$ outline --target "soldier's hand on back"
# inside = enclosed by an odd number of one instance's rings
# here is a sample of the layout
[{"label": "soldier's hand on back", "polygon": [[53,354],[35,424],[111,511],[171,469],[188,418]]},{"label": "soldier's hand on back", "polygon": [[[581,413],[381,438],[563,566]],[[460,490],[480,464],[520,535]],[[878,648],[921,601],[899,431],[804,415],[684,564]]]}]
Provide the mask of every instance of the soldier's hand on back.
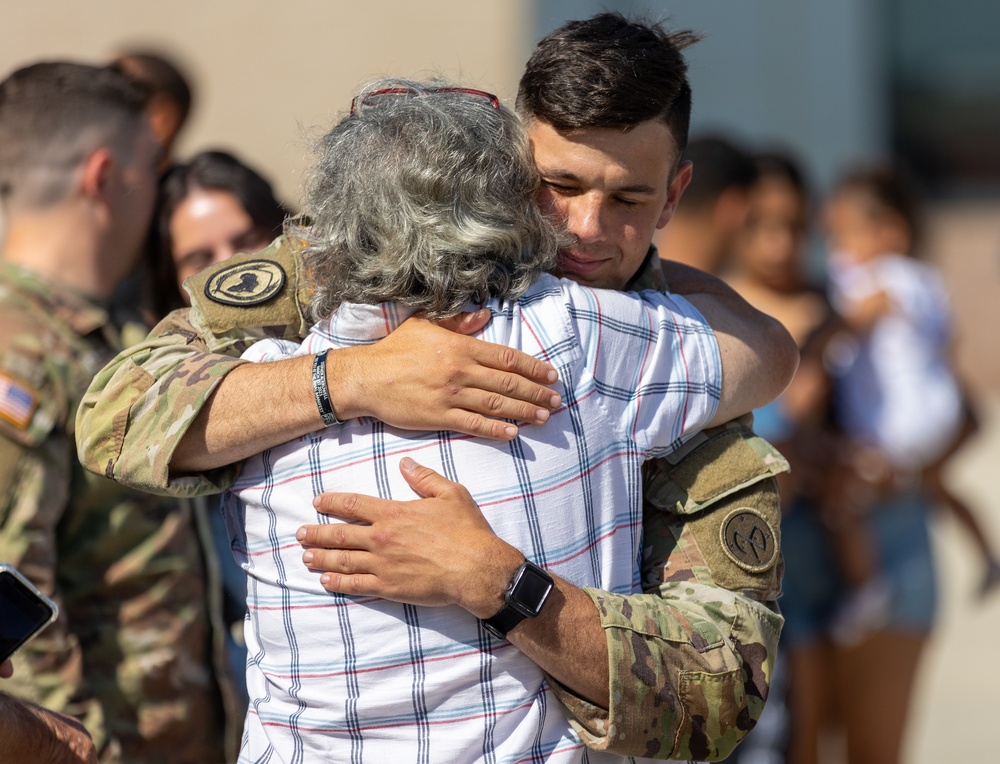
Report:
[{"label": "soldier's hand on back", "polygon": [[382,341],[330,354],[328,378],[337,380],[336,387],[331,381],[331,394],[340,419],[369,415],[397,427],[412,430],[447,430],[500,440],[510,440],[517,436],[518,428],[503,419],[540,425],[561,403],[560,396],[547,387],[558,379],[555,370],[548,364],[519,351],[466,336],[482,329],[490,319],[488,311],[461,315],[437,324],[417,315],[408,319]]}]

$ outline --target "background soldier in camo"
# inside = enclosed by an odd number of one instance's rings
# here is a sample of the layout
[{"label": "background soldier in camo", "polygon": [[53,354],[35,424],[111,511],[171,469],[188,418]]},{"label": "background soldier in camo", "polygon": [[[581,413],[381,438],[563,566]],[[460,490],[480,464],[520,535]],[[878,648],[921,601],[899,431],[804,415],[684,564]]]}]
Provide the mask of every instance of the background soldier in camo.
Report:
[{"label": "background soldier in camo", "polygon": [[18,671],[4,689],[82,720],[106,762],[221,762],[221,722],[208,652],[209,640],[201,560],[189,516],[173,501],[145,495],[85,471],[75,458],[74,417],[92,375],[121,348],[103,305],[137,259],[153,203],[158,151],[145,117],[143,95],[118,72],[69,63],[42,63],[16,71],[0,84],[0,192],[6,224],[0,282],[0,560],[12,563],[61,606],[57,622],[14,656]]}]

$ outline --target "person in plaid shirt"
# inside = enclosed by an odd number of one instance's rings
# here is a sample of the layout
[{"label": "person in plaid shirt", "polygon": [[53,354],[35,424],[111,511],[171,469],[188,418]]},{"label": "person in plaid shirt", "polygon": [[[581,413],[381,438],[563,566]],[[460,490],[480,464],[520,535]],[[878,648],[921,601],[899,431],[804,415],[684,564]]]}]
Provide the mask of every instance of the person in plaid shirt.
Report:
[{"label": "person in plaid shirt", "polygon": [[[446,318],[475,305],[492,313],[483,338],[544,358],[559,371],[562,405],[543,426],[523,428],[519,438],[501,450],[482,439],[398,430],[366,416],[249,457],[223,504],[238,559],[249,575],[248,684],[251,702],[241,760],[293,760],[311,750],[357,762],[412,756],[430,761],[582,760],[586,747],[551,700],[543,671],[592,703],[608,704],[606,662],[590,671],[583,660],[605,643],[597,612],[583,586],[625,595],[637,589],[642,525],[641,463],[672,451],[706,426],[721,424],[755,403],[741,375],[756,364],[744,340],[756,322],[748,305],[730,315],[719,298],[597,290],[544,273],[554,265],[559,236],[534,202],[539,179],[518,118],[485,93],[447,85],[390,80],[372,85],[356,97],[351,112],[321,142],[306,201],[305,262],[314,276],[313,313],[319,320],[302,343],[266,339],[244,352],[246,360],[270,361],[378,341],[418,310]],[[399,500],[413,495],[393,466],[402,458],[411,475],[418,457],[467,486],[482,511],[455,518],[466,552],[439,549],[435,582],[418,597],[384,586],[368,552],[385,546],[375,514],[344,512],[363,526],[334,521],[348,547],[329,582],[345,594],[327,593],[320,579],[299,564],[298,528],[318,519],[311,503],[319,492],[354,490]],[[552,583],[550,598],[539,598],[533,618],[492,618],[505,606],[504,589],[517,573]],[[562,620],[572,622],[575,640],[557,656],[538,642]],[[418,522],[406,529],[407,538],[432,550],[435,533]],[[715,335],[708,321],[724,322],[740,317],[736,335]],[[589,752],[590,761],[620,761],[618,754]]]}]

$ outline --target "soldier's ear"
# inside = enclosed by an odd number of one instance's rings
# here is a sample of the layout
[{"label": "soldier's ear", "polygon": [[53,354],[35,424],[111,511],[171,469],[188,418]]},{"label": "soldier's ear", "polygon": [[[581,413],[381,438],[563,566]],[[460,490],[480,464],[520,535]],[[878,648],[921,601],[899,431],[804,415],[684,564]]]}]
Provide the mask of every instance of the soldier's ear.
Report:
[{"label": "soldier's ear", "polygon": [[663,208],[657,222],[656,228],[661,229],[668,224],[677,208],[683,193],[691,180],[693,172],[693,164],[689,159],[681,162],[668,185],[668,194]]},{"label": "soldier's ear", "polygon": [[94,198],[103,197],[107,191],[114,163],[114,158],[110,149],[102,147],[91,153],[84,161],[81,175],[80,188],[85,195]]}]

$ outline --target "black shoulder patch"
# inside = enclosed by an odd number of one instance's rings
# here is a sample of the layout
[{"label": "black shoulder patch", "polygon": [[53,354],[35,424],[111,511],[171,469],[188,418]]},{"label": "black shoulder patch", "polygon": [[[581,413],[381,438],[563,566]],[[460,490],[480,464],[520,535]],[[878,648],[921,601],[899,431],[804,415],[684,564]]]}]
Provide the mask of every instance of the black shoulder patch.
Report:
[{"label": "black shoulder patch", "polygon": [[747,507],[732,509],[721,525],[722,547],[728,557],[739,567],[749,572],[757,573],[766,571],[774,565],[778,556],[778,546],[775,532],[768,521],[760,511]]},{"label": "black shoulder patch", "polygon": [[229,306],[246,307],[258,305],[269,301],[280,293],[286,282],[285,270],[275,261],[264,259],[254,259],[223,268],[205,283],[205,295],[214,302]]}]

